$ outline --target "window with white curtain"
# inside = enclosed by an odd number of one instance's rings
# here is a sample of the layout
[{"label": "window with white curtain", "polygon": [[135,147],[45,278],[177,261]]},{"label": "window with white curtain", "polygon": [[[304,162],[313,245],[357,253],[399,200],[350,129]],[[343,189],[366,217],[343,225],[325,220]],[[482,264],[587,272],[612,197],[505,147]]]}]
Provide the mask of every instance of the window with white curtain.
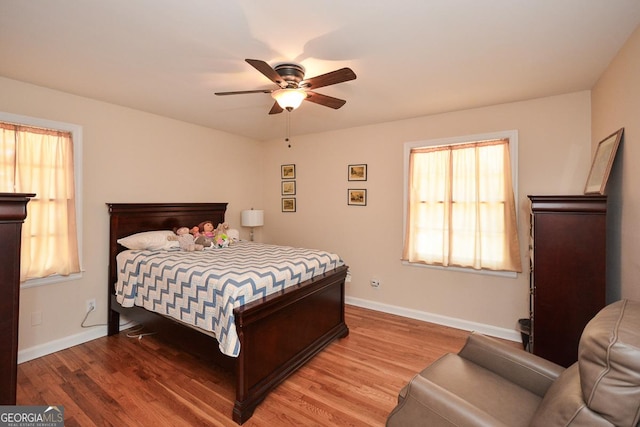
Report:
[{"label": "window with white curtain", "polygon": [[27,205],[27,216],[22,228],[20,281],[35,283],[44,278],[53,279],[75,275],[81,271],[79,251],[77,203],[76,161],[75,150],[80,145],[75,142],[75,137],[81,137],[81,128],[74,125],[68,125],[1,113],[0,118],[0,192],[17,193],[35,193],[35,197],[31,199]]},{"label": "window with white curtain", "polygon": [[507,131],[499,133],[438,140],[405,143],[405,230],[403,256],[404,262],[428,265],[490,271],[522,272],[517,225],[514,190],[517,186],[517,131]]}]

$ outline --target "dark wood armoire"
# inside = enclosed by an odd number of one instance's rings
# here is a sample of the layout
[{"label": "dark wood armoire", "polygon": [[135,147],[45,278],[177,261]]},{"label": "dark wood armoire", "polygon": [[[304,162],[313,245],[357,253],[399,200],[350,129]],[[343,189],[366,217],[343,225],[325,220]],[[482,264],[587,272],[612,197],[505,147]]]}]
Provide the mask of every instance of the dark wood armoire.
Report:
[{"label": "dark wood armoire", "polygon": [[16,405],[18,330],[18,322],[20,287],[20,255],[22,226],[27,213],[26,205],[33,194],[0,193],[0,344],[0,405]]},{"label": "dark wood armoire", "polygon": [[606,196],[581,195],[577,196],[529,196],[531,205],[530,232],[530,288],[531,308],[530,312],[531,328],[529,348],[533,353],[566,367],[576,361],[579,339],[586,324],[606,304],[606,222],[607,200]]}]

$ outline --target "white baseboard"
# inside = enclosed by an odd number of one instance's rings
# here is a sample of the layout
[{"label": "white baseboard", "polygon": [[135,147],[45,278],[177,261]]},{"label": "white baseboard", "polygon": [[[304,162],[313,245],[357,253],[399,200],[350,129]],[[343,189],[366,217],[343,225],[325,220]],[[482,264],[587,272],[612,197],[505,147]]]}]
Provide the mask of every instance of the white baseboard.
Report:
[{"label": "white baseboard", "polygon": [[406,308],[377,302],[353,297],[346,296],[344,301],[348,304],[373,310],[437,324],[468,331],[476,331],[491,336],[517,342],[521,342],[521,336],[518,331],[470,321]]},{"label": "white baseboard", "polygon": [[[476,331],[484,334],[517,342],[521,341],[521,334],[517,331],[440,315],[372,301],[348,296],[344,298],[347,304],[396,315],[469,331]],[[107,335],[107,325],[94,327],[84,332],[25,349],[18,351],[18,364],[25,362],[84,343]],[[121,317],[124,326],[126,319]],[[128,323],[127,328],[133,326]]]},{"label": "white baseboard", "polygon": [[107,335],[107,325],[103,326],[98,326],[87,330],[80,333],[25,349],[19,351],[17,357],[18,364],[32,360],[46,355],[72,347]]},{"label": "white baseboard", "polygon": [[[103,337],[108,335],[108,329],[106,325],[100,325],[88,329],[80,333],[21,350],[18,352],[17,359],[18,364],[25,362],[53,353]],[[127,316],[120,316],[120,331],[136,325],[136,323],[128,321]]]}]

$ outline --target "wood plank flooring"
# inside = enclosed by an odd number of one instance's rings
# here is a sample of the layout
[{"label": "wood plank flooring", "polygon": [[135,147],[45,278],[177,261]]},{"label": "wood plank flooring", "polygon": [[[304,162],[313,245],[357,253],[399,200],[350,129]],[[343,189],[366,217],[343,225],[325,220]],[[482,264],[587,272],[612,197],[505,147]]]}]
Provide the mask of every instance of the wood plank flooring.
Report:
[{"label": "wood plank flooring", "polygon": [[[234,395],[232,374],[213,365],[202,355],[182,350],[152,335],[140,339],[127,337],[126,331],[115,336],[102,338],[19,365],[17,399],[18,405],[65,405],[65,426],[236,426],[231,419]],[[257,408],[253,416],[243,426],[383,426],[389,413],[395,405],[398,392],[415,374],[446,352],[457,352],[463,345],[468,332],[347,305],[346,319],[350,332],[348,337],[334,342],[274,390]]]}]

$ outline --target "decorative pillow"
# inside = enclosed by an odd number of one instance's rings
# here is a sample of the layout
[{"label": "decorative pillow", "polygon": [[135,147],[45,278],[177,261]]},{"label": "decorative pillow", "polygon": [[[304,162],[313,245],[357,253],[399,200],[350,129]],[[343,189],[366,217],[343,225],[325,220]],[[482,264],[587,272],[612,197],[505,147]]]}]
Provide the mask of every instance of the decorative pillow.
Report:
[{"label": "decorative pillow", "polygon": [[164,250],[179,247],[179,241],[170,241],[166,238],[169,236],[175,236],[175,232],[168,230],[159,230],[157,231],[140,232],[117,240],[119,244],[129,249],[136,250]]}]

